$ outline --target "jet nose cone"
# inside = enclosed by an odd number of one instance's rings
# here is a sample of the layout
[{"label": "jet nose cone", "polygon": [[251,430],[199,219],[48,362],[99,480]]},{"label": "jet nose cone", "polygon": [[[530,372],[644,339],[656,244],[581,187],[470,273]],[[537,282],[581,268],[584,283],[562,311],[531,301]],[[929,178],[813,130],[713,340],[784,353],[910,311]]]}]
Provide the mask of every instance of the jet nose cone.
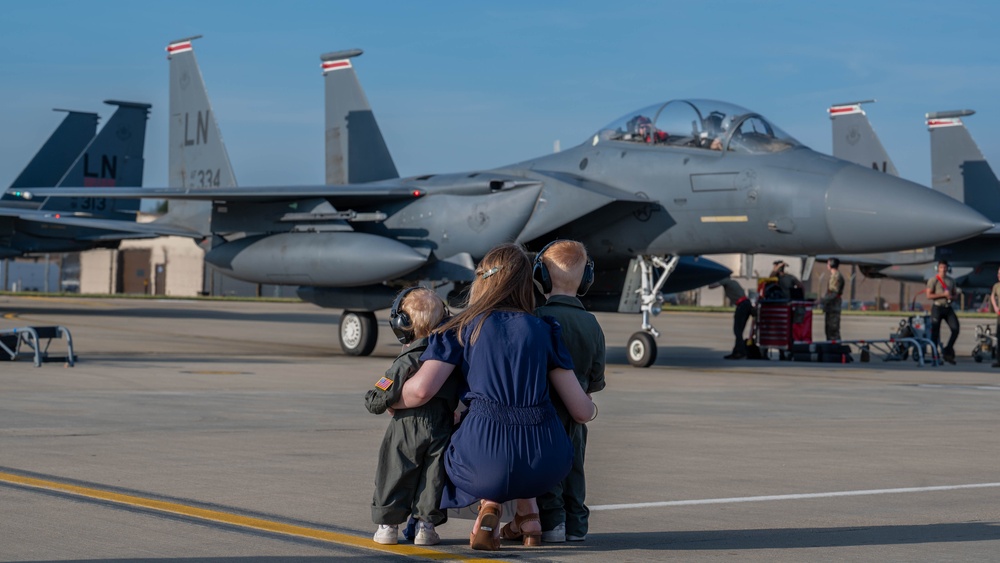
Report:
[{"label": "jet nose cone", "polygon": [[855,165],[850,165],[835,174],[828,188],[826,198],[826,212],[828,227],[834,240],[843,252],[878,252],[908,249],[945,244],[973,236],[992,228],[993,224],[984,216],[958,201],[924,186],[896,177]]}]

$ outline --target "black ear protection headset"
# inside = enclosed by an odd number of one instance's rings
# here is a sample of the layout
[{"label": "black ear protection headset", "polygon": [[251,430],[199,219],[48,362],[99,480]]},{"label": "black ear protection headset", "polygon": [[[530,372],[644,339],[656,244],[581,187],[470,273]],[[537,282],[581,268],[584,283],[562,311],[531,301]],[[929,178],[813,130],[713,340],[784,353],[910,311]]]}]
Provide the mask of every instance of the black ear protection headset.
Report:
[{"label": "black ear protection headset", "polygon": [[396,297],[390,309],[390,318],[389,323],[390,327],[401,344],[408,344],[412,342],[414,338],[414,333],[410,317],[406,312],[402,310],[402,304],[406,295],[420,286],[405,288]]},{"label": "black ear protection headset", "polygon": [[[544,254],[550,246],[566,239],[558,239],[549,243],[536,254],[532,271],[532,278],[537,289],[544,295],[551,293],[552,289],[552,282],[549,272],[542,259]],[[584,296],[594,281],[594,263],[588,254],[586,263],[580,284],[577,290],[577,296]]]},{"label": "black ear protection headset", "polygon": [[[422,289],[422,286],[413,286],[405,289],[400,292],[395,299],[390,309],[390,316],[389,325],[395,335],[401,344],[408,344],[412,342],[415,336],[410,316],[402,309],[402,305],[405,298],[409,293],[417,289]],[[443,304],[443,317],[447,318],[451,315],[447,306]]]}]

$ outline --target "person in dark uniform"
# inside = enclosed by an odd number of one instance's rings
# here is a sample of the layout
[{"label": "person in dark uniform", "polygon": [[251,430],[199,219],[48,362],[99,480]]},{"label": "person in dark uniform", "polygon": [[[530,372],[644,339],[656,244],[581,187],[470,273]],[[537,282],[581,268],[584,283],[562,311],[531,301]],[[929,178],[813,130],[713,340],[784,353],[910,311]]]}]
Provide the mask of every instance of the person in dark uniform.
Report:
[{"label": "person in dark uniform", "polygon": [[783,298],[787,300],[796,299],[802,299],[804,296],[804,287],[799,279],[793,275],[787,272],[788,264],[782,260],[774,261],[774,265],[771,276],[777,278],[777,284],[781,291]]},{"label": "person in dark uniform", "polygon": [[390,326],[403,345],[402,351],[385,374],[366,395],[366,408],[375,415],[390,411],[392,417],[381,444],[371,511],[373,522],[379,526],[372,540],[380,544],[398,544],[398,527],[412,515],[416,522],[413,537],[415,545],[435,545],[441,541],[434,527],[446,521],[446,513],[439,508],[445,481],[444,456],[454,425],[454,412],[458,405],[459,377],[450,377],[429,402],[419,407],[394,410],[390,406],[398,400],[405,382],[420,366],[420,355],[426,350],[429,334],[445,318],[447,310],[443,302],[431,289],[415,287],[400,291],[390,311]]},{"label": "person in dark uniform", "polygon": [[941,322],[943,321],[947,323],[951,333],[948,343],[941,350],[942,360],[952,364],[956,364],[954,345],[958,337],[960,328],[959,321],[952,305],[952,301],[957,296],[959,291],[955,284],[954,279],[948,276],[949,265],[947,261],[942,260],[937,263],[937,275],[927,281],[927,298],[932,300],[933,304],[931,314],[931,320],[932,340],[936,345],[941,346],[940,338]]},{"label": "person in dark uniform", "polygon": [[840,327],[841,319],[842,299],[845,283],[844,277],[838,270],[840,263],[838,258],[830,258],[828,262],[829,275],[827,291],[822,300],[822,306],[824,311],[826,340],[831,341],[841,341]]},{"label": "person in dark uniform", "polygon": [[456,367],[461,366],[469,389],[463,400],[469,405],[445,455],[446,485],[441,508],[469,506],[480,499],[479,514],[469,539],[473,550],[499,550],[502,502],[517,499],[516,517],[523,523],[519,530],[524,545],[540,546],[541,530],[535,498],[554,488],[569,472],[573,462],[572,444],[550,399],[550,388],[555,390],[576,422],[585,423],[596,417],[597,410],[572,371],[573,361],[562,340],[558,321],[535,317],[531,261],[519,244],[500,244],[485,255],[476,270],[467,308],[431,334],[421,368],[405,383],[401,398],[394,406],[403,408],[421,405],[434,396]]},{"label": "person in dark uniform", "polygon": [[723,358],[731,360],[742,359],[747,357],[748,350],[744,333],[747,322],[753,313],[753,306],[746,294],[745,289],[730,277],[720,282],[709,286],[711,288],[721,286],[729,302],[735,306],[733,321],[734,347],[731,353]]},{"label": "person in dark uniform", "polygon": [[[605,335],[595,316],[587,311],[578,297],[585,294],[594,280],[594,267],[583,244],[575,241],[558,240],[549,244],[536,255],[533,268],[533,280],[538,289],[547,299],[544,305],[535,310],[536,317],[552,317],[561,325],[562,339],[572,358],[576,377],[582,389],[589,395],[605,389]],[[585,506],[586,488],[584,465],[588,433],[587,424],[576,423],[557,394],[550,398],[573,444],[574,460],[570,472],[563,481],[546,493],[538,497],[543,542],[585,541],[589,527],[589,509]],[[505,539],[517,536],[522,522],[516,518],[501,531]]]}]

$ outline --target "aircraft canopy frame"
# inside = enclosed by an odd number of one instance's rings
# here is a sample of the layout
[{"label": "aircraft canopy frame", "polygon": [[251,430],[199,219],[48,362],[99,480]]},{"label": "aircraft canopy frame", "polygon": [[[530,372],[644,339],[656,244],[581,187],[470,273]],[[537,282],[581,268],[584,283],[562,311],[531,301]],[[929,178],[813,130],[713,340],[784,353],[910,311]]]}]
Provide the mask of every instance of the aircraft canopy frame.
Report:
[{"label": "aircraft canopy frame", "polygon": [[662,146],[697,148],[717,151],[721,153],[732,152],[751,154],[775,153],[802,146],[800,142],[772,123],[760,114],[730,103],[713,100],[674,100],[649,106],[626,114],[603,128],[594,137],[594,143],[607,140],[633,142]]}]

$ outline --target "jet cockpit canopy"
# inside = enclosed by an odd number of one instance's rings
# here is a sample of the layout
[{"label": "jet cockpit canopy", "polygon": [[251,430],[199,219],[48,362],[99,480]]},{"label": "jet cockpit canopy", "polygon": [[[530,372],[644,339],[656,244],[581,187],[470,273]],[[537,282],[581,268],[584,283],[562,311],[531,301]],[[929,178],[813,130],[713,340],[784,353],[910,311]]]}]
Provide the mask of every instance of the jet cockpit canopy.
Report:
[{"label": "jet cockpit canopy", "polygon": [[594,143],[606,140],[637,142],[658,145],[699,148],[724,152],[730,151],[754,154],[780,152],[802,144],[773,124],[761,115],[729,103],[712,100],[672,100],[629,113],[601,129],[594,138]]}]

